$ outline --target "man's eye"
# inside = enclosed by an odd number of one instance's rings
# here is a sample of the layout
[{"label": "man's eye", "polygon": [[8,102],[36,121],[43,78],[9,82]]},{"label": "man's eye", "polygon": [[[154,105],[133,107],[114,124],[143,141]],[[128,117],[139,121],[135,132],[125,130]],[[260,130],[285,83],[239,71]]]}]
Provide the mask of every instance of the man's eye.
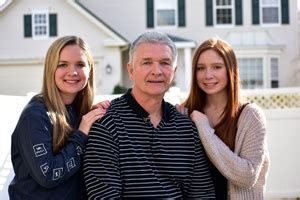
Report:
[{"label": "man's eye", "polygon": [[172,65],[168,62],[162,62],[161,64],[165,66],[167,65],[168,66]]},{"label": "man's eye", "polygon": [[147,61],[143,62],[143,65],[150,65],[152,63],[150,61]]}]

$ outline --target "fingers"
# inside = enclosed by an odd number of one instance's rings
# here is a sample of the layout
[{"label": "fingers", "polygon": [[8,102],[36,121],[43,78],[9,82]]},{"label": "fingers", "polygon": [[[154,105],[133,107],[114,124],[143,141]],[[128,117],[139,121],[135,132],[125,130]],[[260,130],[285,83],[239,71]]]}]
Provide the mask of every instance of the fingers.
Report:
[{"label": "fingers", "polygon": [[182,114],[187,115],[188,113],[188,109],[182,105],[176,104],[175,103],[175,107],[179,113],[180,112]]},{"label": "fingers", "polygon": [[109,100],[105,100],[105,101],[100,102],[94,105],[93,108],[98,108],[107,109],[110,105],[110,101]]},{"label": "fingers", "polygon": [[86,134],[87,135],[93,123],[97,120],[101,118],[105,115],[106,111],[106,109],[98,108],[92,110],[83,116],[79,126],[79,130],[80,130]]}]

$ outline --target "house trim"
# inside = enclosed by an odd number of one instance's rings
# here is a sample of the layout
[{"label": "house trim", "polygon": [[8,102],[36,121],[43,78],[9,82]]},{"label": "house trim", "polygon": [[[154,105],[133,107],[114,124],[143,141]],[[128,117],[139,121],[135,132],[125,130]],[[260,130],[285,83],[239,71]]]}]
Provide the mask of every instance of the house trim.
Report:
[{"label": "house trim", "polygon": [[7,0],[1,5],[0,6],[0,12],[7,8],[12,2],[12,0]]},{"label": "house trim", "polygon": [[124,46],[128,44],[128,42],[122,35],[117,32],[104,22],[81,3],[77,0],[68,0],[67,2],[71,5],[78,11],[82,14],[89,20],[102,30],[111,37],[114,39],[110,40],[112,39],[104,41],[104,45],[108,47],[120,46]]}]

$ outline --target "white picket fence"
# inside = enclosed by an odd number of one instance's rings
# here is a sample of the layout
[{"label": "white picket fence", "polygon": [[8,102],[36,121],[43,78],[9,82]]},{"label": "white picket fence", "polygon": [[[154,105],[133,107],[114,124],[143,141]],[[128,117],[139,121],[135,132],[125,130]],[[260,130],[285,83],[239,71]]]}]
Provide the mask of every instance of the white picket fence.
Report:
[{"label": "white picket fence", "polygon": [[[267,119],[267,125],[268,145],[270,153],[271,163],[267,181],[266,196],[266,200],[293,199],[300,199],[300,158],[299,160],[300,151],[300,88],[283,88],[285,89],[255,90],[243,91],[243,95],[247,101],[255,102],[263,108]],[[0,200],[8,200],[7,187],[13,176],[13,171],[10,159],[10,137],[16,124],[21,111],[33,94],[26,96],[0,96],[0,131],[1,135],[0,146]],[[187,94],[181,93],[177,88],[173,88],[166,94],[165,99],[173,104],[182,102]],[[97,101],[114,98],[120,95],[106,95],[104,96],[98,96],[94,99]]]}]

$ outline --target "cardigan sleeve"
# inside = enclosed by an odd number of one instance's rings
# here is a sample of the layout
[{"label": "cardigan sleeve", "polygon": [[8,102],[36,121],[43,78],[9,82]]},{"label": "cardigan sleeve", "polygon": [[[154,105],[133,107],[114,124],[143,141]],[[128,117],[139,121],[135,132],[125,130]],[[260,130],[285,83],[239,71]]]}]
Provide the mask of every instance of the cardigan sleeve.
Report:
[{"label": "cardigan sleeve", "polygon": [[235,185],[241,187],[250,188],[257,182],[262,166],[265,155],[266,135],[266,120],[263,112],[259,107],[254,104],[248,104],[245,108],[239,118],[238,127],[236,138],[235,151],[231,151],[226,144],[221,141],[218,136],[214,134],[214,129],[211,128],[207,120],[202,120],[196,124],[200,138],[208,156],[211,161],[216,167],[227,179],[229,181]]}]

